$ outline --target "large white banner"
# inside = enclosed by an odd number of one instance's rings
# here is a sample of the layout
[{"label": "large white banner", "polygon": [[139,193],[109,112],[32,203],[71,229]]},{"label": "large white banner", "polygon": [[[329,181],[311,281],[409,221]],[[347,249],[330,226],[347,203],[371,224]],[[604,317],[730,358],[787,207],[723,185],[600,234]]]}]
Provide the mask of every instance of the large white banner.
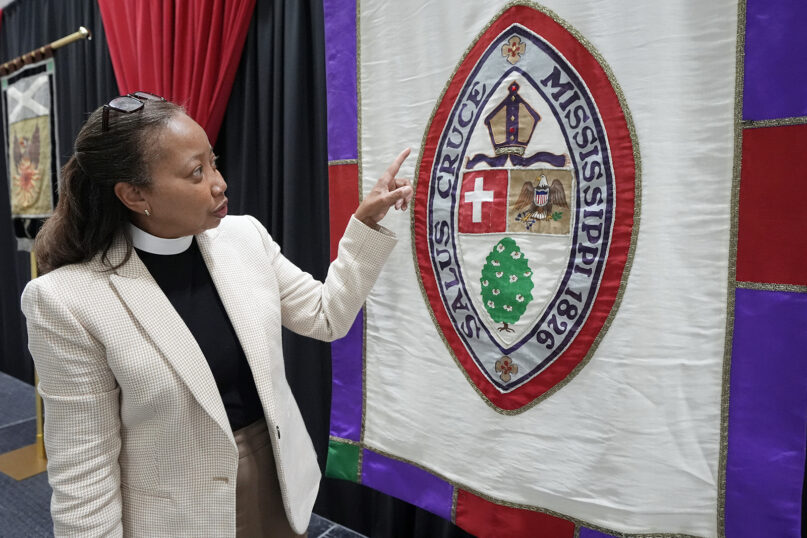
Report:
[{"label": "large white banner", "polygon": [[[362,0],[358,8],[359,107],[358,156],[361,189],[368,192],[392,156],[408,145],[414,150],[402,173],[419,181],[412,215],[390,214],[383,223],[401,239],[365,306],[363,414],[359,447],[438,477],[455,488],[451,517],[461,520],[458,489],[497,504],[552,514],[604,532],[718,535],[722,381],[726,338],[735,121],[736,2],[551,1],[516,7],[488,0],[422,2]],[[497,274],[510,282],[486,289]]]}]

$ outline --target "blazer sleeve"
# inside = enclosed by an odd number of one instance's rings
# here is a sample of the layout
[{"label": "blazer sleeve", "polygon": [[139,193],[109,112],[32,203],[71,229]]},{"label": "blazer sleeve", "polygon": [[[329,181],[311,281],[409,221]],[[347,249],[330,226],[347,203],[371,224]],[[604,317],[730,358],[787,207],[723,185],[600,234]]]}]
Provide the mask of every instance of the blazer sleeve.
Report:
[{"label": "blazer sleeve", "polygon": [[48,459],[48,478],[53,490],[51,509],[55,536],[122,536],[120,477],[118,458],[121,446],[119,404],[119,387],[107,365],[103,346],[93,338],[51,289],[47,278],[40,278],[29,283],[22,296],[22,307],[27,319],[29,346],[40,379],[38,389],[43,399],[45,410],[44,436]]},{"label": "blazer sleeve", "polygon": [[339,244],[337,258],[331,263],[324,283],[317,281],[309,274],[298,268],[281,254],[279,245],[273,241],[263,226],[256,220],[250,217],[254,225],[259,228],[272,265],[277,276],[281,303],[282,324],[296,333],[327,341],[331,341],[343,337],[348,331],[377,278],[397,240],[393,234],[384,228],[373,230],[352,216]]}]

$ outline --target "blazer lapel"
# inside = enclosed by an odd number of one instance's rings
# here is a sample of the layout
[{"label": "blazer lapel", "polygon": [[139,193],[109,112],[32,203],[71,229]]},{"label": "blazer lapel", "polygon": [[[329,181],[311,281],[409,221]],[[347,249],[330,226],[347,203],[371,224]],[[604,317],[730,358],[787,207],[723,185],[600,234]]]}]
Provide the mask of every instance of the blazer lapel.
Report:
[{"label": "blazer lapel", "polygon": [[[137,255],[133,250],[130,259],[110,276],[110,281],[133,315],[160,350],[198,402],[222,429],[235,447],[231,428],[215,381],[205,358],[195,339],[186,325]],[[108,258],[113,265],[124,258],[126,245],[124,239],[120,236],[110,250]]]},{"label": "blazer lapel", "polygon": [[256,380],[262,379],[271,379],[267,358],[271,353],[267,343],[266,326],[264,322],[265,311],[256,311],[254,301],[244,300],[244,294],[256,293],[254,279],[237,261],[242,254],[231,242],[226,241],[218,227],[196,236],[201,251],[209,272],[250,366],[267,418],[271,423],[275,421],[276,409],[272,391]]}]

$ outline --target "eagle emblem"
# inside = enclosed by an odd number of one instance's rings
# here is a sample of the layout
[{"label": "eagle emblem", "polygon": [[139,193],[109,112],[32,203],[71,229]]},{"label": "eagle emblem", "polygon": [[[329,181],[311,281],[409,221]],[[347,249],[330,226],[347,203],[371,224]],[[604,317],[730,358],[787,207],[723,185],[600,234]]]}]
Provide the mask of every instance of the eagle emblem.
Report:
[{"label": "eagle emblem", "polygon": [[545,175],[540,174],[538,185],[534,186],[531,181],[525,181],[518,198],[510,207],[517,212],[515,220],[524,224],[529,231],[535,223],[550,218],[554,220],[560,220],[562,213],[552,213],[553,207],[569,208],[563,186],[559,179],[554,179],[550,186]]}]

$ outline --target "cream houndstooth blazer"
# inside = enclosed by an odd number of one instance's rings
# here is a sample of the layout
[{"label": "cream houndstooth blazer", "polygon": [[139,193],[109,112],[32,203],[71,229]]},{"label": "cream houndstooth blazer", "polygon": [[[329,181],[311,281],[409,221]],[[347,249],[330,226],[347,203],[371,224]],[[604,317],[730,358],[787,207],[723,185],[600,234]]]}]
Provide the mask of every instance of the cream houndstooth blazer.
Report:
[{"label": "cream houndstooth blazer", "polygon": [[[46,408],[45,436],[49,479],[53,492],[51,508],[56,536],[234,536],[237,450],[222,401],[206,361],[196,341],[135,252],[127,263],[114,272],[105,271],[99,255],[90,262],[62,267],[29,283],[21,300],[28,324],[29,344],[40,378],[39,388]],[[270,431],[283,501],[289,521],[297,533],[306,531],[321,476],[312,444],[285,377],[280,325],[313,338],[332,340],[346,334],[396,240],[351,219],[323,285],[285,259],[276,243],[253,217],[225,217],[218,228],[197,235],[199,247],[252,370]],[[113,265],[124,258],[124,243],[120,237],[108,254]]]}]

